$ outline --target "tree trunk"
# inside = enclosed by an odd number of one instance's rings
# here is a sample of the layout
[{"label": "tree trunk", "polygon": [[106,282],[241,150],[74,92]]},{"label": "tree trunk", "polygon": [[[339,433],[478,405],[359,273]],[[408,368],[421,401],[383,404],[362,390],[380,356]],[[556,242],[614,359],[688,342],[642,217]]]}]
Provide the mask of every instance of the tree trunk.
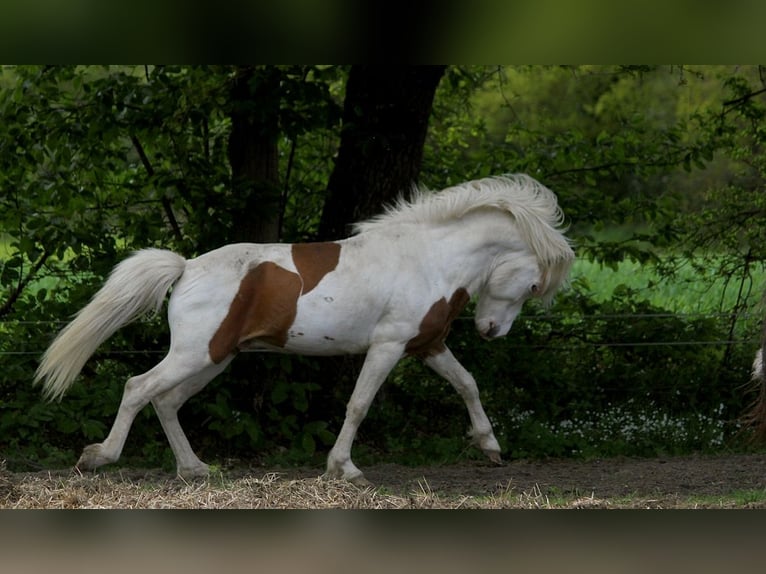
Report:
[{"label": "tree trunk", "polygon": [[[280,71],[273,66],[257,67],[250,66],[238,68],[230,90],[231,103],[230,116],[232,124],[228,144],[228,153],[232,176],[232,188],[236,197],[232,207],[232,219],[233,227],[227,237],[227,242],[244,242],[271,243],[279,241],[280,231],[281,208],[278,163],[278,150],[280,95]],[[256,355],[242,354],[232,366],[229,376],[235,380],[260,380],[267,370]]]},{"label": "tree trunk", "polygon": [[275,242],[279,239],[280,205],[280,190],[278,166],[278,149],[280,94],[280,72],[276,67],[268,66],[263,68],[247,67],[239,68],[232,82],[230,115],[232,126],[228,144],[228,153],[232,176],[232,187],[238,200],[234,205],[232,230],[228,241]]},{"label": "tree trunk", "polygon": [[[383,205],[394,201],[401,195],[408,197],[419,176],[425,139],[436,88],[447,66],[382,66],[356,65],[351,68],[347,82],[342,121],[341,141],[334,169],[328,182],[327,193],[318,234],[320,240],[332,240],[347,237],[350,224],[379,213]],[[354,381],[361,367],[362,356],[326,358],[323,385],[337,385],[341,381]]]},{"label": "tree trunk", "polygon": [[408,197],[419,176],[425,139],[436,88],[447,66],[388,66],[356,65],[351,68],[347,82],[342,121],[341,141],[335,167],[328,183],[326,200],[319,226],[319,238],[324,241],[348,236],[350,224],[378,213],[383,205],[394,201],[401,195]]}]

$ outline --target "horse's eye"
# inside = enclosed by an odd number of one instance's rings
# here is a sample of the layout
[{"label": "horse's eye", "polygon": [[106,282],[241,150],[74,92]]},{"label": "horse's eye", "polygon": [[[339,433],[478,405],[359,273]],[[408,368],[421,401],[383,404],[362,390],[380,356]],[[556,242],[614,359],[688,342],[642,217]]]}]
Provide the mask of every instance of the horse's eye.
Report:
[{"label": "horse's eye", "polygon": [[539,290],[539,288],[538,284],[532,284],[530,287],[530,292],[533,294],[537,294]]}]

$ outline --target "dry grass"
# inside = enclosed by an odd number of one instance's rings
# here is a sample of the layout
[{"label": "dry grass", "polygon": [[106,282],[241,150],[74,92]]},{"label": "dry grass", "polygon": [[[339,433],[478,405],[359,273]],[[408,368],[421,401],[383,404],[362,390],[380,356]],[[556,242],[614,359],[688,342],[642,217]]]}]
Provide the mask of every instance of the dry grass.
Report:
[{"label": "dry grass", "polygon": [[[0,462],[0,508],[5,509],[339,509],[437,509],[552,508],[551,502],[537,488],[527,493],[517,493],[509,486],[486,496],[458,496],[433,492],[424,478],[417,482],[417,487],[406,493],[388,493],[385,489],[372,487],[360,488],[341,480],[330,480],[319,477],[297,479],[284,477],[278,473],[268,473],[260,477],[229,478],[222,474],[205,480],[187,481],[167,475],[137,475],[116,471],[85,475],[77,472],[9,473]],[[593,501],[575,501],[573,507],[594,506]]]},{"label": "dry grass", "polygon": [[89,474],[67,471],[28,473],[10,473],[0,460],[0,509],[607,509],[630,508],[636,509],[685,508],[762,508],[766,506],[766,492],[743,492],[717,496],[695,497],[669,493],[654,496],[636,495],[606,498],[541,488],[536,484],[525,490],[508,481],[477,495],[455,494],[460,490],[434,491],[424,477],[394,492],[386,488],[360,488],[343,481],[276,472],[239,474],[219,473],[208,479],[188,481],[163,473],[112,470]]},{"label": "dry grass", "polygon": [[534,508],[546,505],[539,496],[522,494],[515,496],[464,497],[444,496],[432,492],[426,483],[421,482],[419,489],[407,494],[391,494],[373,487],[359,488],[344,481],[319,478],[287,479],[276,473],[270,473],[258,478],[244,478],[228,479],[221,477],[205,480],[186,481],[172,478],[132,478],[110,473],[86,476],[73,473],[69,476],[36,474],[14,475],[0,473],[0,508],[9,509],[339,509],[511,508]]}]

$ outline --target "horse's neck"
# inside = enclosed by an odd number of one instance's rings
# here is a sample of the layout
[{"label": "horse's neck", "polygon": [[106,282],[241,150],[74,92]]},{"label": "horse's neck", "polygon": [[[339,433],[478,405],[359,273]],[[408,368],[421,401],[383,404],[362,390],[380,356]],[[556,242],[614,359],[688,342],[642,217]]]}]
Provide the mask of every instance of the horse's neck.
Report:
[{"label": "horse's neck", "polygon": [[468,289],[470,293],[475,293],[486,278],[490,268],[498,256],[512,250],[527,250],[526,246],[510,224],[507,216],[485,214],[470,214],[462,218],[432,226],[421,225],[409,227],[407,245],[418,250],[424,268],[431,268],[439,271],[447,284]]},{"label": "horse's neck", "polygon": [[465,268],[475,275],[477,268],[482,276],[478,279],[479,283],[485,279],[490,269],[498,257],[511,251],[525,251],[529,249],[509,221],[507,216],[499,214],[495,217],[485,213],[486,217],[465,218],[456,222],[452,241],[461,244],[456,250],[463,261]]}]

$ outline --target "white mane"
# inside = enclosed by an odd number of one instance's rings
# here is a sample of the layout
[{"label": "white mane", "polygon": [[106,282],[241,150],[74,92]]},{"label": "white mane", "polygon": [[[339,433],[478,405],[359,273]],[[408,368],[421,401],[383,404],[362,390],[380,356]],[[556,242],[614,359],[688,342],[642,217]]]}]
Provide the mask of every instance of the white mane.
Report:
[{"label": "white mane", "polygon": [[416,188],[410,201],[401,199],[382,214],[369,220],[355,224],[354,231],[358,233],[384,229],[394,224],[407,223],[436,223],[459,218],[471,211],[483,208],[494,208],[508,212],[513,218],[523,238],[534,252],[543,266],[548,270],[549,287],[557,288],[568,273],[574,254],[568,240],[563,235],[564,216],[553,192],[531,177],[524,174],[512,174],[481,179],[464,183],[433,193],[424,188]]}]

